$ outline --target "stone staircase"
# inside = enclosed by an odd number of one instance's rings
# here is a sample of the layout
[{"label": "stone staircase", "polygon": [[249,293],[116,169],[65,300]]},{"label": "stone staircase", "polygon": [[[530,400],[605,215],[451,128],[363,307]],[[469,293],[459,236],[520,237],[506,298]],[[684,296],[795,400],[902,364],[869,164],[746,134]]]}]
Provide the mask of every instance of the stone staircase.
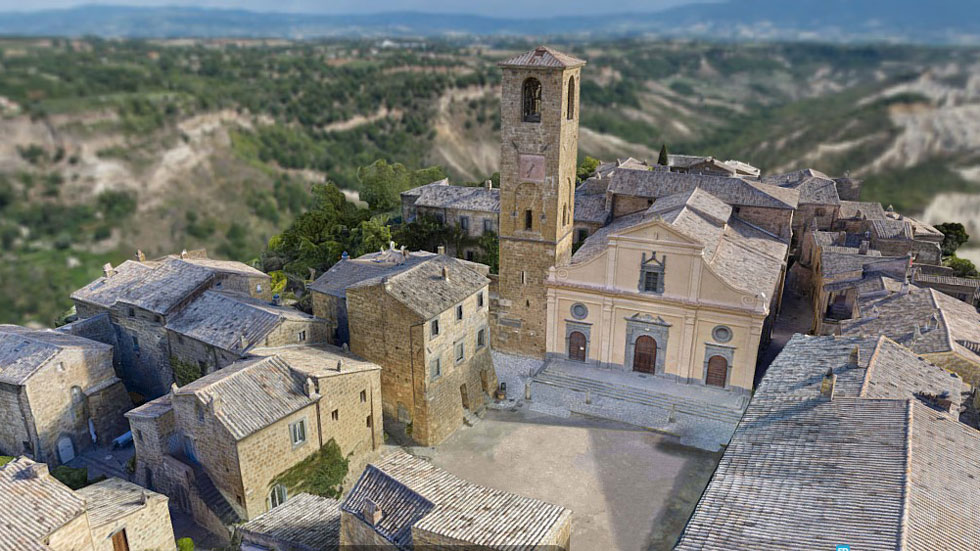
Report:
[{"label": "stone staircase", "polygon": [[622,384],[602,381],[586,377],[581,377],[554,369],[549,366],[534,378],[534,384],[545,385],[561,389],[587,393],[593,399],[600,397],[657,409],[678,414],[684,414],[721,423],[736,425],[742,416],[742,409],[735,408],[668,394]]},{"label": "stone staircase", "polygon": [[236,524],[242,522],[242,520],[225,498],[215,486],[208,475],[198,465],[194,468],[197,490],[198,494],[200,498],[217,517],[226,525]]}]

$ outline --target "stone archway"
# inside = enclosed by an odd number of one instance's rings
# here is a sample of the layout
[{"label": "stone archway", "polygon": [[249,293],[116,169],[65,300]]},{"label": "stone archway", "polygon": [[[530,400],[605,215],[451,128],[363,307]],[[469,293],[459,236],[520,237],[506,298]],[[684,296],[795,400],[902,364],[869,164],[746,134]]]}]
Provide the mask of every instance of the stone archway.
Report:
[{"label": "stone archway", "polygon": [[586,361],[586,350],[587,340],[584,334],[578,331],[573,331],[569,334],[568,341],[568,355],[569,359],[583,362]]}]

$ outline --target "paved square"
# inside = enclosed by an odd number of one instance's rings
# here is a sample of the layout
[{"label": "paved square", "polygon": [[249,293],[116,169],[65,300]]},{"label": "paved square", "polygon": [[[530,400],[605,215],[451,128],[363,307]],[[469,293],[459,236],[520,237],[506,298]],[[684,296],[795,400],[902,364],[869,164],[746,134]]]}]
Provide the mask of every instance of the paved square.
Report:
[{"label": "paved square", "polygon": [[417,448],[412,451],[431,459],[434,464],[472,482],[540,499],[567,507],[573,511],[571,548],[575,551],[610,550],[669,550],[676,541],[722,455],[678,445],[676,438],[614,422],[577,416],[559,418],[529,411],[526,405],[509,411],[488,410],[486,418],[472,427],[463,427],[437,448]]}]

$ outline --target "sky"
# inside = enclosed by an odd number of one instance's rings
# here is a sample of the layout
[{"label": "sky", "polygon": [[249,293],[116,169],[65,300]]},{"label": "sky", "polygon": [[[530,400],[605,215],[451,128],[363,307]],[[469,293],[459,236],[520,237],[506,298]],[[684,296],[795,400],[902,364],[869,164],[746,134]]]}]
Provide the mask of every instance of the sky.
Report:
[{"label": "sky", "polygon": [[416,11],[436,13],[464,13],[509,18],[518,18],[522,16],[543,17],[562,15],[585,15],[603,13],[651,12],[672,6],[691,3],[699,0],[615,0],[612,4],[590,0],[471,0],[465,3],[458,0],[225,0],[139,0],[89,1],[67,0],[0,0],[0,11],[27,11],[64,8],[93,3],[135,6],[166,6],[170,5],[243,9],[258,11],[334,14],[356,14],[398,11]]}]

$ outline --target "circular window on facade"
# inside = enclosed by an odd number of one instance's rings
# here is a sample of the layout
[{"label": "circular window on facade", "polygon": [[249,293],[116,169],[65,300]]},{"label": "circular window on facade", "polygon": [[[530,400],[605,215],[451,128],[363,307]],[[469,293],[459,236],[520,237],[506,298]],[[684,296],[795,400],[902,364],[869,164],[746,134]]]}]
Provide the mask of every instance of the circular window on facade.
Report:
[{"label": "circular window on facade", "polygon": [[718,326],[713,329],[712,334],[715,341],[723,343],[727,342],[731,340],[733,335],[732,331],[729,327],[723,326]]},{"label": "circular window on facade", "polygon": [[588,316],[588,309],[585,305],[580,303],[575,303],[571,308],[571,315],[576,319],[582,320]]}]

